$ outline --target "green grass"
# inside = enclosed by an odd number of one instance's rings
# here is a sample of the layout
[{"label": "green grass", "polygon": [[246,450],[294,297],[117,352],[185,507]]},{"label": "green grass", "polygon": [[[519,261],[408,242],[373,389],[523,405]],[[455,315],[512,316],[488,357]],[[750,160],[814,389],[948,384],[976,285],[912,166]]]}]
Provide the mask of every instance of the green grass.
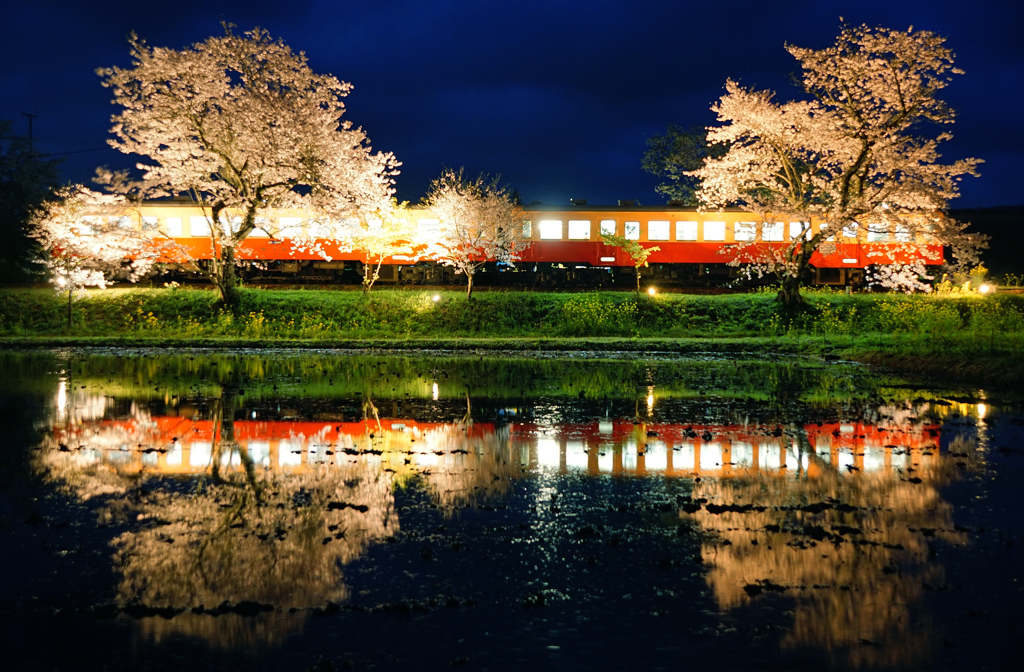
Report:
[{"label": "green grass", "polygon": [[135,288],[84,292],[74,303],[72,328],[66,327],[66,296],[44,289],[0,289],[0,336],[7,344],[40,342],[124,344],[132,343],[276,346],[475,347],[513,349],[572,348],[687,351],[795,351],[846,356],[911,370],[946,373],[980,382],[1024,374],[1024,296],[1007,294],[934,296],[808,292],[806,309],[786,313],[768,293],[705,296],[666,294],[638,299],[630,292],[553,293],[481,292],[468,301],[461,291],[432,292],[387,290],[370,293],[316,290],[243,290],[241,309],[232,313],[219,308],[217,293],[208,290]]}]

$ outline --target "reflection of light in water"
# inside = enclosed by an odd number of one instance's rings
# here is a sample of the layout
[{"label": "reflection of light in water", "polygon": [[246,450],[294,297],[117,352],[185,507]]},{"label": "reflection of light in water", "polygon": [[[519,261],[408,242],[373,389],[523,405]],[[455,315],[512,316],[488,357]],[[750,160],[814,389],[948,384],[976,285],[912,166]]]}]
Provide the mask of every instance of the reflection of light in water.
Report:
[{"label": "reflection of light in water", "polygon": [[586,444],[582,441],[576,440],[566,441],[566,466],[570,469],[586,469],[588,465],[588,456],[586,453]]},{"label": "reflection of light in water", "polygon": [[438,382],[434,382],[432,386],[432,399],[435,401],[439,400],[439,387],[437,383]]},{"label": "reflection of light in water", "polygon": [[211,463],[212,451],[212,442],[202,441],[191,441],[190,461],[190,465],[204,467]]},{"label": "reflection of light in water", "polygon": [[648,394],[646,399],[647,409],[647,413],[649,417],[653,415],[654,398],[653,391],[653,386],[648,386]]},{"label": "reflection of light in water", "polygon": [[63,379],[59,381],[57,397],[56,401],[57,409],[60,414],[63,414],[65,410],[67,402],[67,382]]},{"label": "reflection of light in water", "polygon": [[985,417],[987,412],[987,408],[986,404],[982,403],[977,403],[977,413],[979,420],[983,420]]},{"label": "reflection of light in water", "polygon": [[661,471],[667,469],[667,450],[665,444],[661,442],[653,442],[646,445],[645,452],[645,466],[647,470]]},{"label": "reflection of light in water", "polygon": [[749,467],[753,465],[753,445],[747,442],[732,441],[731,456],[732,466],[737,467]]},{"label": "reflection of light in water", "polygon": [[722,445],[716,442],[714,443],[706,443],[701,446],[700,457],[700,468],[705,470],[716,469],[720,466],[722,458]]},{"label": "reflection of light in water", "polygon": [[694,470],[694,461],[695,449],[693,443],[685,443],[679,448],[674,457],[674,463],[677,468],[685,470]]},{"label": "reflection of light in water", "polygon": [[540,438],[537,443],[537,456],[538,466],[542,468],[558,468],[560,461],[560,449],[558,440],[547,438]]}]

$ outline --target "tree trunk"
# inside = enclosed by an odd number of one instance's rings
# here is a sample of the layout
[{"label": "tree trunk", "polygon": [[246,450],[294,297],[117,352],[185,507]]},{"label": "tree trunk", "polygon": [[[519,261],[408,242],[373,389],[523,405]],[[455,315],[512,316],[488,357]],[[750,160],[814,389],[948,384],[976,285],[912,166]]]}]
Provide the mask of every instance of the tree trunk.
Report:
[{"label": "tree trunk", "polygon": [[800,293],[801,281],[799,276],[784,275],[780,284],[780,289],[778,293],[778,301],[784,308],[795,308],[804,304],[804,299]]},{"label": "tree trunk", "polygon": [[72,314],[73,306],[72,308],[73,294],[73,285],[69,282],[68,293],[67,320],[67,325],[68,331],[70,334],[72,327]]},{"label": "tree trunk", "polygon": [[640,292],[641,272],[639,266],[636,269],[636,292],[638,301],[640,297]]},{"label": "tree trunk", "polygon": [[229,310],[234,311],[240,305],[241,297],[237,284],[237,277],[235,263],[235,250],[233,246],[223,245],[220,251],[220,259],[215,272],[215,282],[220,291],[223,303]]},{"label": "tree trunk", "polygon": [[473,275],[474,275],[472,271],[467,271],[467,299],[472,299]]}]

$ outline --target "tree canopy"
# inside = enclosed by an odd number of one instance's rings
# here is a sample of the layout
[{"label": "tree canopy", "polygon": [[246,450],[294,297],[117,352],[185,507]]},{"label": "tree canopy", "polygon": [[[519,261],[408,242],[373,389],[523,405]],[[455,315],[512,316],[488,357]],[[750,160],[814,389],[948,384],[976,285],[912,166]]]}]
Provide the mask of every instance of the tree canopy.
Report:
[{"label": "tree canopy", "polygon": [[520,221],[512,196],[508,189],[500,185],[497,178],[491,179],[483,174],[474,179],[465,177],[463,170],[446,169],[441,176],[432,183],[425,204],[437,215],[439,222],[438,240],[434,242],[433,256],[440,262],[467,276],[467,298],[472,296],[473,275],[488,260],[511,263],[530,243],[521,236]]},{"label": "tree canopy", "polygon": [[122,152],[143,156],[141,180],[119,184],[120,188],[148,198],[186,194],[208,211],[216,253],[210,272],[227,305],[237,305],[235,250],[257,225],[258,212],[268,208],[301,207],[321,215],[328,224],[351,216],[362,217],[389,207],[398,163],[390,153],[372,153],[364,131],[341,119],[345,108],[342,100],[353,87],[331,75],[315,75],[302,52],[297,53],[259,28],[237,36],[226,23],[225,34],[180,50],[151,47],[133,33],[130,38],[133,67],[98,70],[122,111],[113,117],[111,145]]},{"label": "tree canopy", "polygon": [[670,124],[664,135],[655,135],[647,139],[647,149],[644,153],[641,166],[645,171],[666,179],[655,188],[656,192],[685,206],[695,206],[699,204],[696,193],[701,181],[691,173],[700,168],[707,158],[719,158],[726,152],[723,144],[708,145],[706,129],[698,127],[684,128]]},{"label": "tree canopy", "polygon": [[59,161],[43,157],[34,150],[28,138],[13,133],[10,120],[0,120],[0,232],[5,243],[0,255],[0,279],[7,281],[23,281],[29,277],[33,246],[27,225],[34,210],[43,203],[49,194],[59,183]]},{"label": "tree canopy", "polygon": [[[724,96],[712,107],[721,125],[709,128],[708,142],[727,148],[721,157],[710,157],[689,175],[701,181],[696,195],[703,207],[716,209],[735,204],[757,214],[760,224],[791,219],[828,223],[815,234],[808,225],[780,253],[759,245],[736,260],[758,263],[777,274],[782,285],[780,297],[786,304],[800,303],[799,288],[813,252],[830,253],[837,230],[862,231],[870,224],[903,230],[908,254],[923,253],[913,242],[925,235],[954,248],[954,254],[970,257],[982,240],[941,217],[941,209],[958,194],[958,182],[963,175],[976,175],[977,158],[940,164],[939,144],[951,137],[947,131],[926,132],[954,123],[954,112],[936,96],[960,71],[953,67],[953,55],[942,38],[930,32],[844,25],[833,46],[818,50],[786,45],[786,49],[800,62],[806,100],[776,103],[772,92],[747,89],[730,80]],[[919,274],[924,272],[922,259],[912,265]],[[897,276],[910,277],[905,268],[896,268]]]}]

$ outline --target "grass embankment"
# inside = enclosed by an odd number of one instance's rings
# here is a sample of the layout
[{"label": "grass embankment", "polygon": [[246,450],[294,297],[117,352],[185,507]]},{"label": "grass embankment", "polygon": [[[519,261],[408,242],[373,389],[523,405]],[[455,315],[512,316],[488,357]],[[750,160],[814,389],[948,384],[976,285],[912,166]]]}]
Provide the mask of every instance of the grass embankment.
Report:
[{"label": "grass embankment", "polygon": [[1012,385],[1024,379],[1024,296],[918,296],[809,292],[807,309],[794,313],[782,312],[771,294],[704,296],[669,294],[639,298],[624,292],[574,293],[484,292],[467,301],[461,292],[377,291],[372,293],[314,290],[243,290],[241,309],[232,314],[219,308],[215,291],[179,289],[133,289],[86,292],[75,302],[70,332],[66,324],[66,297],[49,290],[0,290],[0,342],[9,345],[157,345],[454,348],[535,350],[580,349],[686,352],[783,352],[838,356],[880,364],[900,370],[932,374],[984,384]]}]

